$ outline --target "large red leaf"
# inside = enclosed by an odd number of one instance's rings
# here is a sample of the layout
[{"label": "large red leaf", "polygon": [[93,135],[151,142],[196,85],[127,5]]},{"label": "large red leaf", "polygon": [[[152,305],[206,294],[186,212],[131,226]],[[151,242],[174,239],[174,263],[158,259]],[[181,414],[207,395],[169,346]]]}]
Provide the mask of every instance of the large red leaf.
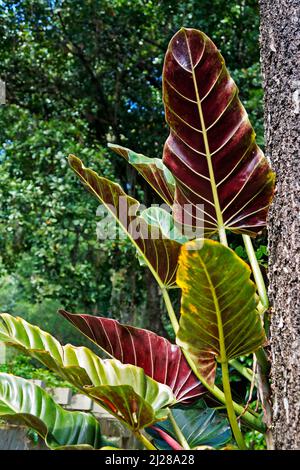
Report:
[{"label": "large red leaf", "polygon": [[[193,226],[196,222],[194,209],[196,204],[202,204],[204,208],[202,220],[207,233],[216,232],[220,226],[236,232],[255,236],[266,223],[267,210],[273,195],[274,176],[262,152],[255,142],[255,134],[245,110],[238,97],[238,90],[227,70],[222,56],[212,41],[202,32],[192,29],[182,29],[171,40],[165,58],[163,74],[163,95],[167,122],[170,127],[170,134],[164,146],[163,161],[175,177],[176,183],[174,214],[176,220],[181,222],[185,214],[193,212]],[[192,204],[192,208],[183,208],[183,204]]]},{"label": "large red leaf", "polygon": [[205,388],[201,384],[190,368],[179,347],[171,343],[166,339],[150,331],[120,324],[118,321],[108,318],[82,314],[72,314],[64,310],[59,310],[60,313],[83,333],[110,355],[125,364],[132,364],[143,368],[146,374],[158,382],[168,385],[172,390],[178,402],[188,402],[198,397],[205,392]]}]

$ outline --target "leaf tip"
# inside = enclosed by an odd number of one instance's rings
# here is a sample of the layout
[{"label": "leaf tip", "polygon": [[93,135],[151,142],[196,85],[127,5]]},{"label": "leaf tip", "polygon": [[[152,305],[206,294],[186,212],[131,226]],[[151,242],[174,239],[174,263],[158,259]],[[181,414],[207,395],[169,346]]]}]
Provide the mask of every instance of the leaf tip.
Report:
[{"label": "leaf tip", "polygon": [[73,167],[76,163],[81,162],[79,158],[72,154],[69,154],[68,157],[68,162],[71,167]]}]

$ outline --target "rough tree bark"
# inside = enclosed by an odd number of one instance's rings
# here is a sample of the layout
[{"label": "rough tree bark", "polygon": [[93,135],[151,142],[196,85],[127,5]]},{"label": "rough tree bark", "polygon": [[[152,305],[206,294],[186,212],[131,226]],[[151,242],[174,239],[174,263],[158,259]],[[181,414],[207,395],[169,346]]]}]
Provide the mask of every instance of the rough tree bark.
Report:
[{"label": "rough tree bark", "polygon": [[277,187],[274,201],[269,214],[269,279],[270,283],[269,292],[271,303],[271,335],[270,339],[272,368],[271,375],[273,408],[272,419],[272,430],[275,449],[300,449],[300,296],[299,273],[300,265],[299,210],[300,206],[299,177],[299,128],[300,106],[300,77],[299,73],[300,45],[299,20],[299,0],[260,0],[261,26],[261,56],[265,98],[265,124],[266,152],[277,175]]}]

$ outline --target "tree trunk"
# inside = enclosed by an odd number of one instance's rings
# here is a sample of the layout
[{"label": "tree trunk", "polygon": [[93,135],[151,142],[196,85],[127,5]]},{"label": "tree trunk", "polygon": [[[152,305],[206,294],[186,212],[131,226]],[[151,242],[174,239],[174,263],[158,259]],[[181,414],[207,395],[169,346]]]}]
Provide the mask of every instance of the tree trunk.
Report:
[{"label": "tree trunk", "polygon": [[261,26],[261,56],[265,98],[265,124],[266,152],[277,175],[276,193],[269,215],[269,292],[271,304],[271,321],[270,338],[272,369],[271,374],[273,408],[272,419],[272,432],[275,449],[300,449],[300,289],[299,284],[300,244],[299,231],[300,227],[299,212],[300,203],[299,180],[299,130],[300,96],[299,56],[300,46],[299,21],[299,0],[260,0]]}]

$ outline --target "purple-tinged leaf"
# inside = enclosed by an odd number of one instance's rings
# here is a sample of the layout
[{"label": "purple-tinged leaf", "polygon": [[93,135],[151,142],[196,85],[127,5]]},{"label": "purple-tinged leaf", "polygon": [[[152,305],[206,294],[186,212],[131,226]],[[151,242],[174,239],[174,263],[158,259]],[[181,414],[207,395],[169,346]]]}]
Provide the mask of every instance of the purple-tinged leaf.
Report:
[{"label": "purple-tinged leaf", "polygon": [[166,339],[150,331],[121,324],[116,320],[84,314],[73,314],[63,310],[59,310],[60,313],[84,334],[111,356],[119,360],[125,364],[132,364],[142,368],[148,376],[160,383],[168,385],[172,390],[175,397],[178,402],[188,402],[198,397],[204,393],[205,389],[201,384],[190,368],[183,354],[178,346],[171,343]]},{"label": "purple-tinged leaf", "polygon": [[159,427],[154,425],[155,426],[152,426],[147,430],[149,434],[156,438],[155,441],[156,446],[158,447],[158,441],[161,445],[160,450],[184,450],[182,446],[169,434],[165,431]]},{"label": "purple-tinged leaf", "polygon": [[[184,217],[189,214],[193,215],[192,225],[203,224],[206,232],[212,234],[222,227],[235,232],[255,236],[266,224],[267,211],[273,195],[275,176],[262,152],[255,142],[255,134],[247,114],[238,97],[238,90],[227,70],[222,56],[212,41],[203,33],[197,30],[183,28],[171,39],[165,58],[163,73],[163,96],[167,123],[170,127],[170,134],[165,144],[163,156],[163,161],[172,173],[176,181],[174,208],[174,218],[179,222],[184,222]],[[198,204],[204,207],[202,216],[196,216],[195,208]]]}]

